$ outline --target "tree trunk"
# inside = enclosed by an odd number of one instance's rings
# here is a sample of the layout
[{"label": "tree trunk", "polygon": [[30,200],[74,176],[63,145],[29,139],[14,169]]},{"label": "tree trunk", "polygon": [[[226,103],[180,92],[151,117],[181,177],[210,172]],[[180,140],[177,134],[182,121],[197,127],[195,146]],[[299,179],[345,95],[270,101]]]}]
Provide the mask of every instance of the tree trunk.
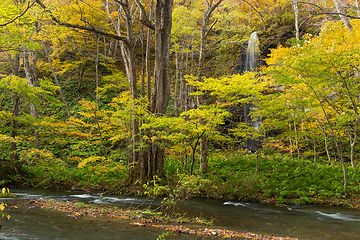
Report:
[{"label": "tree trunk", "polygon": [[323,102],[324,99],[320,98],[320,97],[316,91],[312,86],[307,83],[306,83],[311,89],[316,97],[316,98],[320,105],[323,113],[327,122],[328,122],[331,134],[335,144],[337,152],[341,162],[343,171],[344,186],[345,198],[346,198],[348,194],[347,187],[347,178],[346,169],[343,157],[343,150],[341,149],[340,142],[337,137],[335,132],[332,126],[327,113],[324,107]]},{"label": "tree trunk", "polygon": [[[96,88],[95,92],[96,108],[98,108],[98,104],[99,104],[98,100],[99,100],[98,94],[99,82],[99,41],[100,35],[97,35],[96,38],[96,50],[95,67],[95,78]],[[104,38],[104,45],[105,43],[105,36]]]},{"label": "tree trunk", "polygon": [[44,41],[41,41],[42,45],[44,49],[44,51],[49,63],[50,69],[54,78],[56,84],[59,89],[58,88],[60,96],[60,97],[65,107],[65,110],[68,118],[70,118],[71,115],[70,114],[66,100],[64,96],[60,85],[53,67],[52,64],[52,62],[49,53],[46,48]]},{"label": "tree trunk", "polygon": [[[170,39],[172,19],[172,12],[173,0],[157,0],[155,7],[155,26],[152,26],[149,19],[144,20],[145,12],[143,5],[139,1],[135,0],[137,5],[140,10],[141,20],[146,26],[155,28],[155,66],[151,98],[151,111],[156,115],[163,115],[169,103],[170,95],[170,71],[169,66],[170,44]],[[151,177],[155,174],[162,178],[163,172],[163,150],[156,145],[149,145],[147,151],[152,151],[146,155],[143,149],[138,153],[136,146],[141,139],[139,135],[139,124],[133,112],[133,121],[132,144],[133,148],[132,155],[132,159],[128,159],[128,163],[133,165],[132,169],[130,172],[129,181],[137,179],[144,180],[146,176]],[[132,28],[132,20],[133,16],[130,5],[128,0],[123,1],[117,1],[123,14],[123,18],[125,21],[127,32],[127,44],[125,49],[124,43],[120,44],[127,74],[130,84],[132,98],[135,100],[137,96],[135,60],[133,51]],[[106,4],[109,16],[116,30],[118,35],[120,35],[120,20],[116,24],[113,20],[109,11],[108,4]],[[145,156],[150,156],[150,165],[154,166],[156,170],[146,169],[149,164]]]},{"label": "tree trunk", "polygon": [[169,103],[170,95],[170,70],[169,66],[170,48],[170,39],[172,23],[172,14],[173,0],[158,0],[155,5],[155,67],[153,83],[152,89],[151,106],[151,110],[154,114],[159,115],[164,114]]},{"label": "tree trunk", "polygon": [[359,4],[358,0],[355,0],[355,4],[358,17],[360,17],[360,11]]},{"label": "tree trunk", "polygon": [[315,115],[318,126],[324,134],[324,139],[325,149],[328,159],[329,162],[332,166],[333,164],[333,162],[331,158],[329,150],[327,136],[327,132],[325,131],[327,131],[325,123],[324,125],[323,123],[324,127],[321,126],[319,120],[316,115]]},{"label": "tree trunk", "polygon": [[292,4],[294,9],[295,15],[295,27],[296,39],[298,42],[300,38],[299,27],[299,22],[298,20],[299,16],[298,1],[299,0],[293,0]]},{"label": "tree trunk", "polygon": [[78,82],[77,89],[79,92],[81,91],[82,83],[84,77],[85,71],[85,64],[83,63],[81,63],[81,66],[79,78]]},{"label": "tree trunk", "polygon": [[[151,85],[152,87],[151,80],[151,70],[150,59],[151,51],[150,53],[151,47],[151,35],[152,31],[149,27],[147,35],[146,58],[146,67],[147,85],[147,95],[149,103],[151,100]],[[150,8],[149,21],[152,21],[153,17],[153,10],[154,0],[151,0]]]},{"label": "tree trunk", "polygon": [[[207,1],[207,9],[204,13],[203,18],[201,29],[201,33],[200,52],[198,66],[198,74],[197,72],[198,81],[202,81],[202,78],[204,74],[204,65],[206,53],[206,44],[207,36],[211,29],[216,23],[216,20],[208,30],[209,20],[213,12],[220,4],[223,0],[219,0],[212,6],[213,0],[209,0],[211,1]],[[208,143],[206,134],[203,134],[200,143],[200,170],[202,178],[207,170],[208,166],[207,167],[208,162],[207,157],[208,159],[208,149],[207,145]],[[197,107],[200,108],[201,104],[207,100],[201,96],[197,96]],[[202,124],[202,120],[200,118],[198,123]]]},{"label": "tree trunk", "polygon": [[204,174],[207,173],[208,169],[208,141],[207,137],[203,137],[200,143],[200,169],[201,177],[204,178]]},{"label": "tree trunk", "polygon": [[[13,101],[13,110],[11,124],[11,129],[10,136],[15,140],[17,133],[18,123],[16,118],[19,114],[20,106],[20,98],[14,92]],[[20,58],[20,54],[16,53],[14,57],[14,60],[12,60],[12,56],[10,54],[9,57],[12,67],[12,74],[16,76],[19,76]],[[16,142],[12,141],[11,143],[10,141],[10,160],[17,160],[17,146]]]},{"label": "tree trunk", "polygon": [[[15,94],[14,93],[13,100],[13,108],[12,119],[10,137],[14,140],[16,139],[17,133],[18,123],[16,119],[19,114],[20,104],[20,98]],[[10,160],[17,160],[17,147],[16,142],[12,141],[10,143]]]},{"label": "tree trunk", "polygon": [[141,25],[141,58],[142,56],[141,63],[141,67],[142,71],[141,78],[141,96],[144,97],[145,95],[145,84],[146,66],[145,60],[146,56],[145,53],[146,51],[144,46],[145,40],[145,36],[144,32],[143,25]]},{"label": "tree trunk", "polygon": [[[150,108],[152,113],[157,116],[165,114],[170,98],[170,70],[169,66],[170,50],[170,39],[172,23],[172,14],[173,0],[157,0],[155,6],[155,63],[154,74],[151,97],[151,104]],[[162,178],[163,174],[163,167],[164,151],[157,144],[152,144],[148,147],[148,151],[151,151],[151,158],[152,166],[155,166],[155,169],[151,169],[150,173],[150,177],[156,175]]]},{"label": "tree trunk", "polygon": [[180,72],[179,67],[179,55],[178,50],[176,45],[175,47],[175,68],[176,66],[175,75],[175,82],[174,99],[174,113],[175,117],[179,117],[179,113],[180,97],[180,83],[179,76]]},{"label": "tree trunk", "polygon": [[344,14],[342,5],[341,0],[334,0],[334,2],[336,9],[339,14],[340,19],[341,19],[346,27],[351,31],[352,31],[352,26],[349,20],[349,18],[347,18],[347,17],[342,14]]},{"label": "tree trunk", "polygon": [[[33,59],[33,65],[31,68],[29,61],[29,52],[25,50],[24,52],[23,50],[23,63],[26,76],[28,80],[28,84],[33,87],[37,87],[37,65],[36,67],[37,59],[37,54],[35,51],[35,55]],[[39,118],[38,117],[38,111],[33,103],[30,103],[30,115],[35,119]],[[39,149],[39,140],[38,129],[39,127],[35,124],[34,128],[35,144],[35,149]]]}]

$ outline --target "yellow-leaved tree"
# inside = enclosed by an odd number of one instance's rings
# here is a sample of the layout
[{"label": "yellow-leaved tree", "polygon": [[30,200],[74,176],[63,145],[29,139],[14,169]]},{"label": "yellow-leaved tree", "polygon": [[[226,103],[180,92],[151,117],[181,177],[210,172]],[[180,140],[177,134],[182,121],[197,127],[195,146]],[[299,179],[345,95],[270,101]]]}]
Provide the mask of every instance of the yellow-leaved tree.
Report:
[{"label": "yellow-leaved tree", "polygon": [[[281,109],[287,109],[288,115],[288,122],[293,125],[292,130],[296,140],[299,140],[298,132],[300,128],[318,128],[317,132],[306,130],[308,135],[321,133],[323,138],[320,142],[324,144],[327,152],[330,138],[333,147],[335,156],[341,161],[344,175],[344,195],[347,196],[347,184],[346,177],[345,156],[349,157],[352,166],[355,166],[354,157],[356,152],[359,126],[359,105],[360,101],[358,97],[360,93],[359,82],[360,51],[358,47],[358,40],[360,36],[360,20],[354,20],[350,22],[354,28],[352,32],[340,22],[329,22],[323,26],[318,36],[307,36],[302,43],[289,48],[281,47],[274,49],[267,62],[271,66],[267,68],[266,73],[271,75],[277,84],[283,88],[280,98],[272,98],[272,102]],[[271,115],[274,110],[268,107],[266,116]],[[279,102],[281,98],[284,102]]]}]

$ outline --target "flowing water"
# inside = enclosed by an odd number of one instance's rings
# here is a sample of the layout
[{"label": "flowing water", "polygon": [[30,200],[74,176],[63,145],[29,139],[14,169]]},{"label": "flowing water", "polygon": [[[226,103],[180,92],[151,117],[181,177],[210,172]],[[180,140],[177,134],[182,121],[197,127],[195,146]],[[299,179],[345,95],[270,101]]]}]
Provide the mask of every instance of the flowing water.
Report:
[{"label": "flowing water", "polygon": [[258,68],[259,54],[260,49],[259,44],[259,39],[257,33],[258,32],[253,32],[250,37],[248,42],[247,49],[247,53],[245,61],[245,65],[244,72],[251,71],[249,72],[256,71],[256,68]]},{"label": "flowing water", "polygon": [[[257,70],[259,66],[259,60],[260,44],[258,36],[256,31],[251,34],[247,46],[244,70],[243,72],[253,72]],[[251,127],[257,130],[261,128],[262,121],[261,117],[255,117],[250,115],[256,108],[255,101],[248,103],[244,103],[244,118],[246,122],[250,123]],[[251,138],[246,140],[246,147],[250,153],[257,150],[258,146],[258,142],[257,142],[256,138]]]},{"label": "flowing water", "polygon": [[[110,196],[97,194],[77,193],[61,191],[34,189],[24,189],[14,188],[9,191],[21,197],[16,199],[0,199],[0,202],[4,202],[10,205],[16,205],[18,209],[11,209],[7,212],[12,218],[8,221],[0,220],[3,227],[0,233],[0,239],[79,239],[156,239],[164,230],[146,227],[131,226],[127,220],[104,218],[85,217],[80,219],[69,217],[66,213],[36,208],[28,201],[31,199],[44,198],[65,201],[80,201],[95,204],[110,204],[124,208],[149,205],[150,201],[146,202],[144,198],[134,197]],[[279,207],[270,205],[236,202],[226,202],[217,200],[194,198],[180,205],[180,211],[186,212],[188,216],[200,215],[208,219],[213,218],[214,222],[213,228],[222,228],[244,232],[251,232],[270,235],[297,237],[303,239],[360,239],[360,211],[339,207],[329,207],[308,205],[304,206],[287,206]],[[166,239],[210,239],[207,237],[202,237],[186,235],[178,235]],[[160,200],[156,200],[150,204],[155,207],[160,204]],[[197,228],[205,228],[208,226],[197,226]]]}]

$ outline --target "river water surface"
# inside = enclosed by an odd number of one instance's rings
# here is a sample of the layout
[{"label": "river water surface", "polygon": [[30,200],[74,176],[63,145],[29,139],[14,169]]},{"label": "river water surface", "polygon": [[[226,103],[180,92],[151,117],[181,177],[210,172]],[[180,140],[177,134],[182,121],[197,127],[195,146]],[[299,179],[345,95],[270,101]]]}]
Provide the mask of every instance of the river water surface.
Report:
[{"label": "river water surface", "polygon": [[[9,221],[0,220],[3,227],[0,233],[0,239],[52,239],[65,240],[120,239],[129,240],[134,239],[155,240],[164,230],[147,227],[131,226],[128,220],[86,217],[79,219],[67,216],[66,213],[36,208],[28,200],[33,199],[44,198],[62,201],[80,201],[95,204],[110,204],[124,208],[148,205],[144,198],[136,197],[110,196],[106,195],[81,193],[36,189],[13,188],[9,191],[21,197],[16,199],[0,198],[0,202],[4,202],[10,205],[16,205],[18,209],[12,208],[6,212],[12,216]],[[194,198],[181,205],[179,210],[187,213],[187,217],[200,215],[208,219],[214,218],[214,225],[210,228],[223,228],[243,232],[251,232],[270,235],[295,237],[303,239],[360,239],[360,211],[339,207],[329,207],[308,205],[304,206],[291,205],[280,207],[268,205],[238,202],[229,202],[217,200]],[[209,239],[209,237],[204,237],[185,235],[173,236],[166,239]],[[156,207],[160,204],[160,200],[155,200],[151,205]],[[205,228],[208,226],[195,226],[195,228]]]}]

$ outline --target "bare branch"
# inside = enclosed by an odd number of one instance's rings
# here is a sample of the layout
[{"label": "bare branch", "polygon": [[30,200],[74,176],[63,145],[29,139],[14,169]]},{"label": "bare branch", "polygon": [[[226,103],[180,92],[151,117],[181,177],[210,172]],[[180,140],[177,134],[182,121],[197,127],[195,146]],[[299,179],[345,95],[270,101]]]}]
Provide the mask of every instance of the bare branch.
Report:
[{"label": "bare branch", "polygon": [[208,13],[209,17],[215,9],[221,4],[223,0],[218,0],[218,2],[215,2],[217,3],[213,5]]},{"label": "bare branch", "polygon": [[246,3],[252,7],[252,10],[253,8],[255,12],[258,13],[261,18],[263,26],[264,33],[266,30],[265,22],[264,22],[262,14],[249,2],[245,0],[241,0]]},{"label": "bare branch", "polygon": [[144,25],[153,30],[155,30],[155,26],[154,25],[149,19],[146,14],[145,8],[144,7],[140,1],[138,0],[134,0],[140,10],[140,20]]},{"label": "bare branch", "polygon": [[353,19],[360,19],[360,17],[357,17],[342,13],[332,12],[321,12],[319,13],[313,13],[313,15],[337,15],[347,17]]},{"label": "bare branch", "polygon": [[207,36],[215,25],[218,21],[218,19],[215,20],[215,21],[208,30],[206,34],[205,35],[205,39]]},{"label": "bare branch", "polygon": [[312,3],[304,2],[299,1],[298,3],[310,5],[314,6],[318,8],[322,11],[324,11],[324,9],[320,6],[316,4]]},{"label": "bare branch", "polygon": [[33,6],[34,6],[34,5],[36,1],[34,1],[30,4],[29,2],[27,8],[19,15],[15,17],[15,18],[8,22],[3,24],[0,24],[0,27],[3,27],[8,25],[12,23],[17,20],[17,19],[21,17]]},{"label": "bare branch", "polygon": [[91,32],[114,39],[119,40],[123,42],[129,47],[131,47],[131,44],[128,38],[120,36],[97,29],[94,27],[88,27],[74,24],[63,22],[62,22],[52,14],[53,13],[49,10],[47,8],[41,1],[42,0],[35,0],[45,11],[49,13],[53,21],[57,23],[59,25],[71,28],[83,30],[90,32]]}]

